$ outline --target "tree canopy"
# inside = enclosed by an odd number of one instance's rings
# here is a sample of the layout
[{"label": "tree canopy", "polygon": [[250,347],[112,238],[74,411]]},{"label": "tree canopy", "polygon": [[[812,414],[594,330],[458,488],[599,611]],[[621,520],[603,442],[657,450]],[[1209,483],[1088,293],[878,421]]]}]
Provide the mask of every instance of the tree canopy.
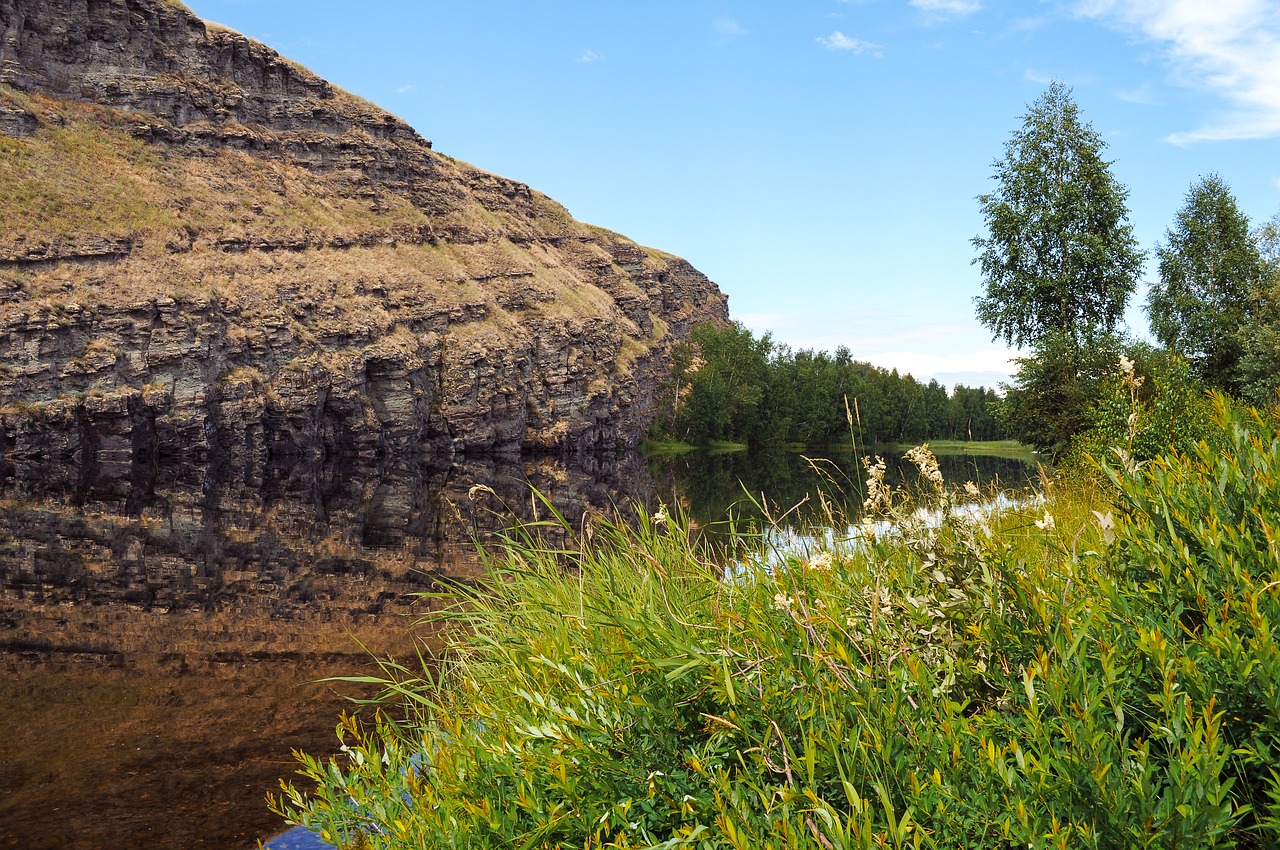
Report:
[{"label": "tree canopy", "polygon": [[654,429],[655,436],[701,444],[717,441],[745,442],[753,445],[800,444],[810,446],[846,445],[853,439],[860,445],[929,439],[992,440],[1006,436],[991,412],[998,398],[992,390],[959,386],[950,392],[936,380],[924,385],[911,376],[853,360],[845,347],[831,354],[775,345],[767,334],[758,338],[738,322],[726,326],[701,325],[692,332],[691,342],[675,347],[671,379],[663,391],[663,411]]},{"label": "tree canopy", "polygon": [[1237,393],[1241,384],[1239,364],[1244,348],[1241,332],[1257,314],[1268,268],[1250,232],[1249,223],[1222,177],[1211,173],[1192,185],[1163,243],[1156,246],[1160,280],[1149,293],[1147,308],[1152,331],[1162,344],[1189,360],[1193,375],[1206,385]]},{"label": "tree canopy", "polygon": [[1015,346],[1034,344],[1052,334],[1078,339],[1090,331],[1114,329],[1135,286],[1144,257],[1127,222],[1127,190],[1110,173],[1110,163],[1101,158],[1105,143],[1089,124],[1082,121],[1070,88],[1055,81],[1022,118],[1022,125],[1007,141],[1003,158],[994,161],[995,190],[978,197],[988,233],[973,239],[985,284],[984,294],[975,299],[978,319],[998,337]]}]

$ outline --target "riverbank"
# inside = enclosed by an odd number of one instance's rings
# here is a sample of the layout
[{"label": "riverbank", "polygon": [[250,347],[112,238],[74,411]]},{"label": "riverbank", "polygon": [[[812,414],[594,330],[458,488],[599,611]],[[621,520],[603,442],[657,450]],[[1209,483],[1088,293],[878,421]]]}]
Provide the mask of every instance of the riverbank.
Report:
[{"label": "riverbank", "polygon": [[[1034,450],[1014,440],[984,441],[939,440],[926,442],[935,454],[966,454],[988,456],[1006,456],[1021,459],[1035,458],[1037,454]],[[642,446],[642,453],[647,456],[677,455],[697,451],[720,453],[751,450],[752,446],[742,443],[715,441],[698,445],[672,440],[646,440]],[[851,443],[838,443],[830,445],[812,446],[797,442],[756,448],[797,452],[815,451],[822,452],[856,452],[861,451],[873,453],[891,451],[902,453],[914,448],[915,443],[890,443],[868,447]]]},{"label": "riverbank", "polygon": [[[1280,720],[1268,696],[1280,690],[1280,568],[1271,541],[1280,522],[1280,446],[1273,423],[1222,411],[1214,441],[1197,454],[1114,475],[1111,491],[1058,481],[1036,506],[976,517],[946,509],[955,497],[942,484],[915,498],[871,486],[868,498],[900,531],[862,547],[821,546],[769,567],[748,557],[730,583],[673,507],[623,522],[562,527],[564,545],[548,549],[530,538],[490,557],[491,581],[442,617],[459,624],[444,681],[422,681],[419,670],[387,669],[395,697],[419,713],[410,727],[343,725],[344,761],[304,759],[303,772],[320,786],[314,797],[294,786],[276,805],[288,815],[332,836],[359,836],[371,847],[445,846],[462,835],[471,847],[583,845],[764,848],[905,847],[1213,846],[1242,841],[1269,847],[1279,839],[1268,770]],[[943,511],[940,528],[914,521],[923,500]],[[929,456],[917,455],[923,480],[937,484]]]},{"label": "riverbank", "polygon": [[[1040,455],[1031,448],[1015,440],[983,441],[962,441],[940,440],[927,443],[936,455],[965,455],[1006,457],[1019,460],[1033,465],[1039,462]],[[912,448],[912,444],[898,443],[893,447],[897,450],[904,452]]]}]

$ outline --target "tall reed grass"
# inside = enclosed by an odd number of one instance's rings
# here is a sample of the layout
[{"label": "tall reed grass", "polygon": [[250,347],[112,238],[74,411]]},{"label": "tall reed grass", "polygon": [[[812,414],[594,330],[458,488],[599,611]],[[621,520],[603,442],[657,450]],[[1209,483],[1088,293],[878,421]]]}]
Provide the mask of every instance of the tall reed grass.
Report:
[{"label": "tall reed grass", "polygon": [[[1275,767],[1280,726],[1280,555],[1280,445],[1273,422],[1219,405],[1214,441],[1188,454],[1110,472],[1112,491],[1047,484],[1043,503],[990,515],[957,511],[945,482],[908,497],[896,490],[878,507],[896,523],[894,534],[866,532],[855,546],[837,541],[772,563],[751,557],[728,570],[699,547],[679,515],[646,515],[561,529],[571,544],[553,549],[529,532],[488,553],[489,581],[451,597],[452,646],[435,667],[387,665],[384,684],[401,720],[343,721],[341,758],[300,757],[305,783],[284,784],[275,809],[340,844],[378,848],[991,848],[1272,847],[1280,845],[1280,784]],[[926,503],[938,510],[927,523],[916,510]]]}]

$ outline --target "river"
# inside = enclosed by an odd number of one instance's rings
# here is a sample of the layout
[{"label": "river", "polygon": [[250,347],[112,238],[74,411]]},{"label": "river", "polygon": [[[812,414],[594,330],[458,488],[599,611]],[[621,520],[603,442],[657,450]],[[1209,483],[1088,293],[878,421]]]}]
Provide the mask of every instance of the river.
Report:
[{"label": "river", "polygon": [[[415,623],[429,608],[421,594],[440,589],[439,579],[466,580],[482,569],[475,545],[516,520],[534,520],[540,509],[529,488],[536,487],[572,523],[584,513],[638,501],[648,507],[679,504],[710,534],[727,515],[760,516],[742,495],[763,493],[778,514],[822,486],[836,502],[856,506],[861,469],[853,455],[808,462],[798,454],[694,454],[647,460],[637,455],[578,459],[471,460],[446,466],[403,467],[392,464],[306,464],[242,470],[170,465],[157,468],[0,466],[0,788],[0,846],[57,850],[131,847],[248,850],[283,827],[265,807],[265,795],[293,771],[292,751],[332,752],[336,721],[358,692],[323,678],[374,672],[373,656],[408,659],[435,646],[435,635]],[[1019,459],[943,456],[948,480],[1023,485],[1033,470]],[[817,516],[813,497],[790,521]]]}]

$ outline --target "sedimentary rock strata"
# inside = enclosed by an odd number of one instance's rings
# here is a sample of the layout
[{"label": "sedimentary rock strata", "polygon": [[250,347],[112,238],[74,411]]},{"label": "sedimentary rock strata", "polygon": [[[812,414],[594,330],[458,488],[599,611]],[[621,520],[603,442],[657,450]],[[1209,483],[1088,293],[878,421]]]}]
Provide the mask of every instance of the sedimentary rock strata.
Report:
[{"label": "sedimentary rock strata", "polygon": [[560,205],[526,186],[441,155],[409,125],[306,71],[263,45],[202,20],[169,0],[0,0],[0,454],[108,464],[175,455],[251,464],[278,455],[444,456],[462,452],[584,451],[636,444],[654,410],[670,347],[698,322],[727,320],[726,298],[711,281],[682,260],[574,220]]}]

